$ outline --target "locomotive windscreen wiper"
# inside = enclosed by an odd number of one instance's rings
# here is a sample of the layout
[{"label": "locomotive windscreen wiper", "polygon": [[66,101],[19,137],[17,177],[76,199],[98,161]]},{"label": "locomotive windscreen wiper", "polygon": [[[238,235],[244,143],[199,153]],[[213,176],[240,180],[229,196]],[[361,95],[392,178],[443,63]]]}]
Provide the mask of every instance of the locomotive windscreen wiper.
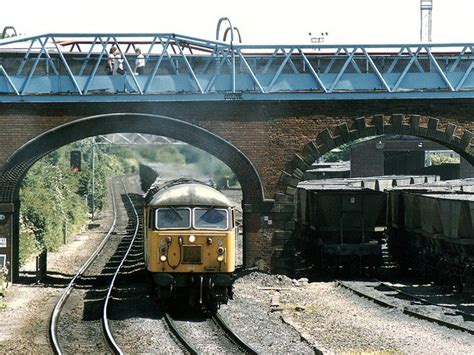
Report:
[{"label": "locomotive windscreen wiper", "polygon": [[206,212],[200,217],[203,218],[205,216],[211,211],[215,209],[215,206],[214,205],[208,208],[207,208]]},{"label": "locomotive windscreen wiper", "polygon": [[170,206],[170,209],[177,215],[180,220],[183,220],[183,218],[179,213],[177,210],[177,209],[172,206]]}]

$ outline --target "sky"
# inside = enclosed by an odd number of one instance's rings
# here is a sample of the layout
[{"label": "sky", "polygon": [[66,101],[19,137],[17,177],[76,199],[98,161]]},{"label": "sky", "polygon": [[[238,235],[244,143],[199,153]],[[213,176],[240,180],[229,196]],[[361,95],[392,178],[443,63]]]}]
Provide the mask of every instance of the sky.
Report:
[{"label": "sky", "polygon": [[[109,33],[159,33],[170,32],[212,40],[216,38],[216,28],[219,18],[228,17],[234,27],[238,27],[244,44],[310,44],[310,34],[320,36],[321,32],[328,33],[324,43],[333,44],[389,44],[417,43],[420,39],[420,0],[300,0],[286,1],[264,0],[181,0],[155,1],[145,0],[124,3],[115,1],[87,0],[76,1],[56,0],[31,0],[15,1],[3,0],[0,6],[0,30],[7,25],[15,26],[18,32],[29,35],[35,35],[49,32],[74,33],[104,32]],[[472,17],[474,13],[474,0],[433,0],[432,41],[436,43],[474,43],[474,30]]]}]

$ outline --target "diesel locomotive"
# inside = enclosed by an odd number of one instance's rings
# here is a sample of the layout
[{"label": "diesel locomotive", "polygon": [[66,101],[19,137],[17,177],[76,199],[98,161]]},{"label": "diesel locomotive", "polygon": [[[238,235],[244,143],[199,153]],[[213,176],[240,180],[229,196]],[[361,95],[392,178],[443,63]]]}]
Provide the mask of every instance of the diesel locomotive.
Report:
[{"label": "diesel locomotive", "polygon": [[153,282],[154,294],[161,305],[166,308],[174,305],[180,307],[186,304],[192,307],[213,312],[217,310],[221,304],[225,304],[232,295],[233,272],[235,271],[236,237],[235,208],[229,199],[219,191],[199,181],[191,179],[178,179],[166,182],[155,182],[145,195],[144,222],[144,244],[145,266]]}]

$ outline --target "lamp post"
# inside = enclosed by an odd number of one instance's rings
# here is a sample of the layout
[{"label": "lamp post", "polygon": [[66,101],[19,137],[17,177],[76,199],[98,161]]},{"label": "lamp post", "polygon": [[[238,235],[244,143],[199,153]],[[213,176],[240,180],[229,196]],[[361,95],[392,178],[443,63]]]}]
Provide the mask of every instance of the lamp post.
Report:
[{"label": "lamp post", "polygon": [[420,0],[420,17],[421,15],[420,24],[420,42],[432,42],[432,20],[433,0]]}]

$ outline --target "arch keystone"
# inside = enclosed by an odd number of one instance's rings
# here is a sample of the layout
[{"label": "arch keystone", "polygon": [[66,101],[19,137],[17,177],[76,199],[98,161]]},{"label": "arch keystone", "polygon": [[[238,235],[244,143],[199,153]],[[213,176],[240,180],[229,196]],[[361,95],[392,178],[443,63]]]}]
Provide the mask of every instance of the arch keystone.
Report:
[{"label": "arch keystone", "polygon": [[401,134],[403,133],[402,129],[402,125],[403,115],[401,114],[394,114],[391,116],[391,120],[390,120],[392,128],[392,134]]},{"label": "arch keystone", "polygon": [[430,117],[428,123],[428,128],[427,135],[426,135],[428,138],[435,139],[439,121],[440,120],[432,117]]},{"label": "arch keystone", "polygon": [[377,114],[378,115],[374,115],[374,120],[375,124],[376,132],[377,135],[381,135],[384,134],[385,130],[384,132],[385,123],[384,125],[384,119],[383,115]]}]

